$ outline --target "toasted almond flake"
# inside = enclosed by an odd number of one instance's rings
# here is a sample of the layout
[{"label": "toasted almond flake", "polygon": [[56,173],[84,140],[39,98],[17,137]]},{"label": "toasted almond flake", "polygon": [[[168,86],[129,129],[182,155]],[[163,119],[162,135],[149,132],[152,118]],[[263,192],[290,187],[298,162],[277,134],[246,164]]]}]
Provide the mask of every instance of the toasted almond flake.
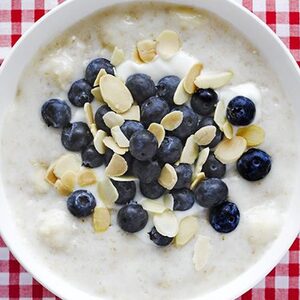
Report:
[{"label": "toasted almond flake", "polygon": [[199,152],[199,147],[195,141],[194,140],[194,135],[191,135],[187,140],[182,152],[180,159],[180,163],[184,163],[193,164],[198,156]]},{"label": "toasted almond flake", "polygon": [[229,122],[227,119],[223,126],[223,130],[224,134],[227,139],[232,139],[233,137],[233,127]]},{"label": "toasted almond flake", "polygon": [[117,181],[123,182],[134,181],[138,181],[138,178],[133,176],[127,175],[123,175],[125,176],[110,176],[110,179]]},{"label": "toasted almond flake", "polygon": [[237,161],[244,152],[245,151],[247,146],[247,142],[245,138],[238,136],[234,136],[231,140],[227,139],[225,139],[217,145],[216,149],[214,153],[216,158],[221,162],[225,164],[233,163],[233,162]]},{"label": "toasted almond flake", "polygon": [[110,111],[105,114],[104,113],[103,120],[104,122],[107,127],[112,128],[116,126],[121,126],[124,122],[125,121],[123,117],[120,115],[112,111]]},{"label": "toasted almond flake", "polygon": [[68,188],[70,187],[65,186],[59,178],[55,183],[55,185],[54,185],[60,195],[65,196],[67,196],[71,194],[72,192],[73,191]]},{"label": "toasted almond flake", "polygon": [[106,177],[107,176],[120,176],[124,175],[127,171],[128,170],[128,166],[126,160],[121,156],[117,154],[113,154],[113,155],[110,161],[105,170]]},{"label": "toasted almond flake", "polygon": [[111,217],[109,211],[106,207],[96,207],[94,210],[92,218],[93,222],[93,227],[96,233],[97,232],[105,232],[109,227],[111,223]]},{"label": "toasted almond flake", "polygon": [[102,130],[98,130],[94,136],[94,145],[98,153],[103,154],[105,154],[105,149],[106,151],[105,145],[103,141],[106,136],[107,138],[107,134],[106,132]]},{"label": "toasted almond flake", "polygon": [[199,271],[204,268],[207,262],[211,251],[211,247],[210,238],[202,235],[199,235],[197,239],[194,247],[193,262],[194,266],[196,271]]},{"label": "toasted almond flake", "polygon": [[155,123],[151,123],[148,129],[156,138],[158,142],[158,147],[160,146],[165,137],[165,131],[164,127],[160,124]]},{"label": "toasted almond flake", "polygon": [[80,167],[81,165],[81,161],[79,157],[77,155],[73,154],[65,154],[58,159],[55,164],[54,169],[53,171],[56,177],[61,178],[67,171],[71,171],[75,173],[79,172]]},{"label": "toasted almond flake", "polygon": [[190,95],[185,91],[184,87],[184,83],[185,79],[182,79],[177,87],[177,88],[174,94],[173,100],[175,104],[180,105],[181,105],[189,101]]},{"label": "toasted almond flake", "polygon": [[217,105],[216,108],[214,116],[214,119],[215,123],[219,126],[220,130],[224,131],[223,130],[224,125],[226,122],[226,108],[224,102],[225,101],[220,100]]},{"label": "toasted almond flake", "polygon": [[154,225],[159,233],[164,236],[170,237],[174,237],[178,234],[179,226],[175,213],[169,210],[167,210],[163,212],[164,213],[154,215],[153,220]]},{"label": "toasted almond flake", "polygon": [[174,205],[174,199],[172,195],[173,194],[168,193],[164,195],[163,200],[165,208],[170,210],[173,211]]},{"label": "toasted almond flake", "polygon": [[132,107],[133,99],[131,93],[121,79],[112,75],[108,74],[100,77],[100,88],[103,99],[108,105],[112,110],[118,113],[123,113],[130,109],[131,105]]},{"label": "toasted almond flake", "polygon": [[246,139],[248,148],[249,147],[254,147],[259,145],[264,142],[265,134],[264,129],[257,125],[251,125],[243,128],[239,128],[237,132],[237,135],[242,137]]},{"label": "toasted almond flake", "polygon": [[199,227],[198,221],[196,217],[192,216],[188,216],[181,220],[181,221],[179,225],[179,229],[178,233],[175,238],[175,245],[178,246],[183,246],[186,244],[197,234]]},{"label": "toasted almond flake", "polygon": [[92,106],[90,103],[85,103],[84,106],[85,118],[86,116],[87,123],[89,126],[90,128],[91,124],[94,124],[94,116]]},{"label": "toasted almond flake", "polygon": [[112,52],[111,63],[115,66],[116,66],[120,64],[124,61],[125,57],[124,51],[123,50],[118,48],[119,47],[115,47],[113,53]]},{"label": "toasted almond flake", "polygon": [[156,54],[156,42],[152,40],[143,40],[138,42],[137,43],[137,48],[138,54],[141,60],[146,63],[150,62],[155,58]]},{"label": "toasted almond flake", "polygon": [[79,186],[83,187],[86,186],[92,185],[96,183],[97,182],[97,178],[95,172],[93,170],[89,169],[83,169],[79,172],[78,177],[78,182]]},{"label": "toasted almond flake", "polygon": [[192,94],[195,92],[196,88],[196,86],[194,82],[196,78],[197,77],[199,76],[203,68],[203,65],[200,63],[195,63],[190,69],[185,77],[183,85],[185,90],[188,94]]},{"label": "toasted almond flake", "polygon": [[129,141],[120,128],[120,126],[116,126],[112,128],[111,129],[111,134],[114,139],[118,145],[119,147],[123,147],[124,148],[129,147]]},{"label": "toasted almond flake", "polygon": [[162,120],[161,119],[161,124],[166,130],[171,131],[175,130],[178,126],[179,127],[183,120],[183,113],[180,111],[173,111],[164,116]]},{"label": "toasted almond flake", "polygon": [[128,148],[122,148],[118,146],[118,145],[112,137],[104,137],[103,142],[106,147],[110,149],[115,153],[119,154],[120,155],[124,155],[128,150]]},{"label": "toasted almond flake", "polygon": [[97,129],[96,124],[92,123],[90,126],[91,133],[92,133],[94,137],[94,139],[97,133]]},{"label": "toasted almond flake", "polygon": [[98,183],[97,190],[98,188],[98,193],[100,198],[107,208],[113,208],[115,202],[118,198],[119,197],[118,192],[114,185],[112,183],[110,179],[106,177],[103,177]]},{"label": "toasted almond flake", "polygon": [[177,181],[177,174],[174,168],[174,167],[169,164],[165,164],[161,171],[160,177],[158,179],[159,184],[169,190],[171,190],[175,185]]},{"label": "toasted almond flake", "polygon": [[215,137],[216,135],[216,127],[212,125],[208,125],[210,126],[205,126],[201,128],[194,134],[194,138],[196,143],[201,146],[205,146],[211,143]]},{"label": "toasted almond flake", "polygon": [[135,47],[133,51],[132,56],[133,61],[137,63],[138,64],[142,64],[144,63],[141,59],[138,52],[137,48]]},{"label": "toasted almond flake", "polygon": [[161,203],[155,200],[150,199],[143,199],[140,204],[142,205],[145,210],[150,212],[159,214],[163,213],[166,209],[166,207]]},{"label": "toasted almond flake", "polygon": [[103,101],[104,103],[103,98],[101,94],[100,88],[99,86],[94,88],[91,90],[91,92],[92,94],[97,101],[103,103]]},{"label": "toasted almond flake", "polygon": [[77,176],[76,173],[75,173],[71,171],[66,171],[61,178],[61,181],[64,186],[71,191],[73,191],[75,187],[76,183]]},{"label": "toasted almond flake", "polygon": [[197,187],[199,183],[205,179],[205,173],[203,172],[201,172],[197,174],[191,184],[190,189],[193,190]]},{"label": "toasted almond flake", "polygon": [[57,177],[54,173],[54,169],[55,165],[56,162],[53,162],[48,168],[45,175],[45,179],[49,184],[54,185],[58,178]]},{"label": "toasted almond flake", "polygon": [[201,75],[197,77],[194,83],[199,88],[204,88],[202,89],[211,88],[216,89],[221,87],[229,83],[231,80],[233,76],[233,73],[231,72],[220,72],[222,73],[203,74],[199,74]]},{"label": "toasted almond flake", "polygon": [[45,180],[46,170],[43,168],[39,166],[38,165],[36,172],[35,172],[33,177],[32,180],[35,191],[40,194],[46,194],[49,190],[49,185]]},{"label": "toasted almond flake", "polygon": [[158,54],[159,55],[164,59],[169,59],[172,57],[180,50],[181,46],[181,42],[179,36],[176,32],[169,30],[165,30],[158,36],[156,50]]},{"label": "toasted almond flake", "polygon": [[195,167],[193,175],[195,177],[201,172],[202,168],[206,161],[209,155],[210,151],[209,147],[205,147],[207,148],[202,149],[199,154]]},{"label": "toasted almond flake", "polygon": [[106,71],[105,69],[100,69],[99,73],[98,73],[94,83],[94,87],[98,86],[99,84],[100,78],[108,73]]},{"label": "toasted almond flake", "polygon": [[132,107],[127,111],[119,115],[121,115],[122,116],[124,120],[131,120],[140,121],[140,107],[137,105],[132,105]]}]

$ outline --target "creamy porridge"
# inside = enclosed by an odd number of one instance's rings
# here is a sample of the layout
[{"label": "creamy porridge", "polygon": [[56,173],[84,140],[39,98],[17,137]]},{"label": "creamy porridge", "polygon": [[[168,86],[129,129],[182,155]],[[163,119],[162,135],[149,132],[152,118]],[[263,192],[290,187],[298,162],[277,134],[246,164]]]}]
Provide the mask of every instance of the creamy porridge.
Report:
[{"label": "creamy porridge", "polygon": [[[38,263],[43,264],[46,270],[93,296],[102,296],[111,299],[189,299],[217,288],[235,278],[256,262],[271,242],[275,240],[285,219],[296,176],[288,176],[295,171],[294,161],[298,146],[288,147],[296,138],[292,110],[272,72],[251,44],[230,26],[209,13],[184,7],[155,4],[120,6],[98,13],[72,28],[42,50],[28,66],[20,83],[16,99],[6,117],[5,127],[2,131],[2,162],[5,173],[3,178],[24,246],[30,248]],[[161,78],[172,75],[181,80],[171,101],[190,107],[192,94],[197,94],[196,87],[216,88],[208,94],[218,98],[212,107],[191,105],[196,112],[210,109],[214,111],[203,113],[192,133],[186,135],[178,130],[185,116],[180,110],[166,111],[163,120],[154,121],[169,104],[163,104],[153,117],[149,112],[141,112],[144,127],[152,132],[151,137],[159,141],[161,132],[176,130],[183,146],[174,162],[168,150],[155,156],[160,175],[140,189],[138,179],[155,176],[147,173],[145,165],[136,163],[134,184],[137,190],[134,199],[144,207],[138,230],[126,227],[118,213],[122,206],[114,203],[116,189],[120,200],[128,191],[120,191],[105,177],[108,173],[115,180],[126,172],[129,164],[124,149],[130,145],[130,152],[136,159],[149,154],[149,147],[145,151],[119,130],[125,120],[140,120],[140,108],[134,103],[134,109],[121,83],[137,72],[151,76],[156,86]],[[87,143],[94,139],[97,152],[103,152],[97,164],[103,164],[95,169],[81,166],[80,151],[72,152],[71,128],[60,129],[47,127],[41,116],[41,107],[48,99],[63,99],[71,109],[71,122],[87,122],[87,114],[91,119]],[[111,59],[113,51],[114,72],[121,80],[103,73],[92,91],[96,99],[83,107],[86,98],[76,98],[76,87],[69,93],[72,83],[84,77],[87,65],[97,57]],[[249,148],[258,148],[272,156],[272,168],[268,175],[266,169],[262,180],[246,172],[240,157]],[[64,182],[71,182],[72,190],[86,190],[95,196],[96,208],[93,216],[78,215],[71,198],[66,205],[70,192]],[[181,175],[177,161],[193,165],[188,182],[196,196],[182,200],[178,195],[164,196],[157,189],[157,182],[163,191],[172,190]],[[115,128],[107,131],[112,137],[107,137],[103,128],[92,126],[94,115],[101,105],[101,97],[115,111],[102,118],[102,126]],[[216,207],[226,203],[222,197],[235,204],[231,211],[233,219],[224,226],[211,206],[211,200]],[[250,122],[237,124],[237,106],[231,107],[233,98],[239,106],[247,98],[247,114],[252,114]],[[210,150],[226,165],[226,174],[223,163],[217,164],[216,176],[208,176],[210,169],[208,154]],[[206,187],[204,182],[209,182],[206,177],[218,177],[216,193],[213,200],[207,199],[211,186]],[[46,171],[54,163],[54,186],[45,181]],[[187,226],[177,237],[179,223],[188,219]],[[216,122],[198,126],[210,114]],[[77,178],[73,188],[73,173],[64,174],[65,168],[75,171]],[[144,91],[140,91],[133,98],[138,102]],[[121,228],[138,232],[128,234]],[[69,114],[68,108],[63,106],[64,114]],[[227,199],[226,184],[230,192]],[[217,138],[221,137],[215,144],[211,142]],[[180,41],[176,44],[177,32]]]}]

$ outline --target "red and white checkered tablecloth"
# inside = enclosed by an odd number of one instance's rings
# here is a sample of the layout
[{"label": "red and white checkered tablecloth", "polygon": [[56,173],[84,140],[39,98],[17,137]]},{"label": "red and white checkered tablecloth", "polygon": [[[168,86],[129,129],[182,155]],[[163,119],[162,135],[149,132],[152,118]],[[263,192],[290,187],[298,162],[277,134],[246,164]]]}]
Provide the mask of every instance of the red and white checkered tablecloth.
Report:
[{"label": "red and white checkered tablecloth", "polygon": [[[276,32],[291,51],[300,66],[300,0],[236,0],[252,11],[260,18],[264,21]],[[254,288],[242,296],[240,300],[296,300],[300,299],[300,237],[298,237],[288,252],[277,267],[263,280]],[[9,52],[11,48],[22,34],[37,20],[53,7],[65,0],[0,0],[0,63]],[[0,237],[0,299],[55,299],[56,297],[44,288],[31,277],[14,258]]]}]

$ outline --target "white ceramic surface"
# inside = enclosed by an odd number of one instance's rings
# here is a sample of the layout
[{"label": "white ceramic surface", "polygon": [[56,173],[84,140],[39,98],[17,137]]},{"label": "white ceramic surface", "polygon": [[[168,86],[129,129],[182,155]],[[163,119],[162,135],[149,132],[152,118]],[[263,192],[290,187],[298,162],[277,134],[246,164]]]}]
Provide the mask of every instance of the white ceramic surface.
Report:
[{"label": "white ceramic surface", "polygon": [[[125,0],[84,0],[69,0],[49,13],[35,24],[20,40],[16,45],[10,55],[5,61],[0,70],[0,122],[3,122],[3,115],[15,96],[18,82],[21,78],[22,72],[27,63],[32,59],[37,51],[66,29],[92,13],[107,6],[123,2]],[[262,54],[275,72],[286,95],[294,105],[294,109],[300,112],[299,92],[300,82],[300,75],[299,68],[289,52],[278,38],[266,25],[247,10],[241,7],[231,0],[186,0],[163,0],[160,2],[180,3],[205,9],[218,15],[240,30],[254,45]],[[262,256],[260,260],[247,271],[233,281],[203,297],[200,299],[234,299],[252,287],[264,277],[279,261],[288,249],[298,233],[300,228],[300,220],[299,216],[300,204],[299,199],[300,195],[299,186],[297,192],[291,202],[286,223],[282,224],[283,229],[279,237],[266,253]],[[15,223],[10,210],[9,199],[4,196],[3,188],[0,182],[0,232],[4,240],[20,263],[42,284],[58,296],[64,299],[92,299],[76,287],[68,285],[52,275],[44,272],[43,266],[35,264],[35,259],[31,256],[30,249],[25,249],[21,247],[20,239],[16,237]],[[300,128],[300,119],[296,121]],[[287,147],[293,147],[292,141]],[[2,174],[5,170],[0,165]],[[300,164],[298,159],[294,164]]]}]

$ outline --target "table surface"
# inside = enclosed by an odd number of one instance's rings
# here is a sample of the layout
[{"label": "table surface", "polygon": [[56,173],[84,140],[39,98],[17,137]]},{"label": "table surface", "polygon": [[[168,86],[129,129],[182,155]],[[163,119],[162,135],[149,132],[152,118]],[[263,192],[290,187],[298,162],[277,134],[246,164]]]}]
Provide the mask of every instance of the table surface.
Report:
[{"label": "table surface", "polygon": [[[253,12],[273,29],[291,51],[300,66],[300,0],[235,0]],[[9,53],[11,48],[23,33],[36,21],[48,11],[64,0],[0,0],[0,63]],[[242,300],[283,300],[287,299],[294,300],[300,299],[300,265],[299,261],[300,247],[300,237],[298,237],[293,244],[289,251],[284,257],[278,266],[272,270],[268,276],[264,279],[255,287],[239,298]],[[44,288],[30,276],[14,258],[0,237],[0,299],[55,299],[56,297]]]}]

